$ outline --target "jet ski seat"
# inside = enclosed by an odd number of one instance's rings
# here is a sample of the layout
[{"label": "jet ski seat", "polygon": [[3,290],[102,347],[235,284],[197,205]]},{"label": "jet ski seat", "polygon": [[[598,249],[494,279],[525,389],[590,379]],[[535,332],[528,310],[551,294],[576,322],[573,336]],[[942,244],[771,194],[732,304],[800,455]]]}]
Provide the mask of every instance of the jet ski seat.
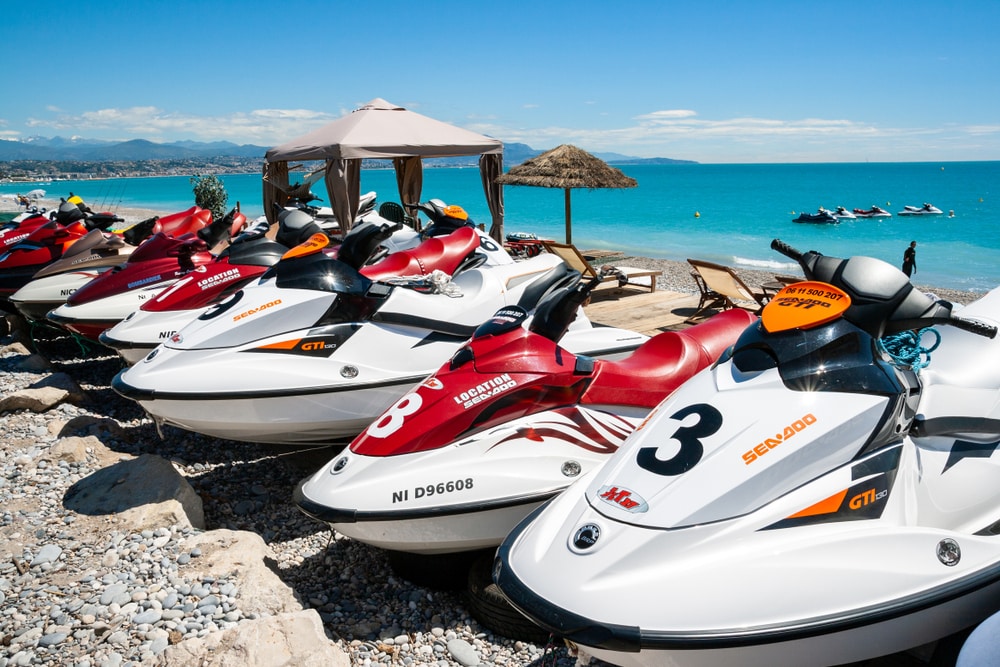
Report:
[{"label": "jet ski seat", "polygon": [[517,304],[527,312],[537,307],[542,298],[558,288],[573,284],[579,279],[580,273],[564,263],[559,263],[542,277],[537,279],[525,289]]},{"label": "jet ski seat", "polygon": [[256,239],[252,239],[229,246],[221,253],[220,257],[228,256],[230,264],[248,265],[270,267],[277,263],[289,249],[280,243],[273,241],[262,236]]},{"label": "jet ski seat", "polygon": [[645,343],[627,358],[617,361],[595,361],[596,370],[593,380],[581,398],[581,403],[587,405],[630,405],[653,408],[682,383],[681,378],[686,378],[715,361],[739,334],[758,317],[740,308],[725,311],[706,321],[681,331],[669,331],[658,334]]},{"label": "jet ski seat", "polygon": [[373,280],[412,275],[425,275],[430,273],[426,266],[435,266],[446,274],[453,275],[467,257],[479,247],[479,237],[472,227],[463,227],[446,236],[429,238],[414,249],[398,251],[387,256],[377,263],[363,267],[362,274]]}]

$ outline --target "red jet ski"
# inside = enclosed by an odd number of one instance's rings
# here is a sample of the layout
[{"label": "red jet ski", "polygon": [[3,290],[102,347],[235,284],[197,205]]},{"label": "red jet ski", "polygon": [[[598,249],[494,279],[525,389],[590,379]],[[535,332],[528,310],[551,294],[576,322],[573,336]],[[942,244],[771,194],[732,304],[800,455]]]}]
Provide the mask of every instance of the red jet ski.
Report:
[{"label": "red jet ski", "polygon": [[[166,221],[158,219],[153,228],[160,229],[133,251],[126,262],[102,273],[77,289],[66,299],[66,303],[48,313],[47,320],[97,343],[101,333],[119,322],[128,314],[169,285],[197,268],[214,262],[216,258],[209,249],[227,237],[231,229],[241,227],[245,217],[235,209],[219,221],[212,221],[210,212],[195,207]],[[171,232],[196,226],[196,232],[173,237]],[[211,222],[206,226],[200,226],[207,218]]]}]

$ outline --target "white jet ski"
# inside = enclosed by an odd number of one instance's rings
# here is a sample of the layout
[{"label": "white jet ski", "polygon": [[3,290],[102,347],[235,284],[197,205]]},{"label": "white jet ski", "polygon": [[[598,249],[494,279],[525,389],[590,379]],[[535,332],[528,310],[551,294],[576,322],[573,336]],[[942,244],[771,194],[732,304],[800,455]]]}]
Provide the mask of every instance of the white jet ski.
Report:
[{"label": "white jet ski", "polygon": [[[870,257],[837,260],[811,252],[802,255],[777,240],[771,246],[800,261],[808,281],[784,287],[717,365],[696,375],[668,398],[601,469],[583,478],[514,529],[499,548],[492,576],[506,598],[534,622],[577,645],[585,653],[618,665],[736,666],[837,665],[905,651],[972,626],[1000,608],[1000,381],[1000,288],[953,315],[951,305],[918,292],[897,268]],[[933,341],[930,331],[917,338],[910,330],[939,325],[940,345],[926,359],[913,340]],[[910,345],[882,335],[903,333]]]},{"label": "white jet ski", "polygon": [[936,215],[942,215],[942,210],[929,203],[924,203],[921,207],[906,205],[903,210],[898,212],[897,215],[902,216],[913,216]]},{"label": "white jet ski", "polygon": [[[111,386],[121,394],[138,401],[155,420],[215,437],[278,444],[324,444],[353,437],[417,383],[435,370],[471,336],[475,328],[502,306],[517,304],[530,311],[547,292],[571,282],[578,275],[552,254],[517,263],[489,236],[470,224],[442,237],[433,237],[413,251],[415,261],[402,267],[404,253],[391,254],[383,262],[400,268],[374,281],[341,261],[316,252],[280,261],[255,283],[200,315],[141,361],[115,377]],[[613,328],[594,327],[582,316],[576,326],[591,333],[576,339],[582,347],[571,351],[605,355],[630,351],[647,337]],[[421,276],[423,246],[436,247],[438,272]]]},{"label": "white jet ski", "polygon": [[[217,303],[258,278],[288,250],[324,228],[301,209],[288,209],[279,214],[278,231],[273,241],[265,237],[262,231],[252,231],[239,237],[217,257],[216,262],[198,267],[141,304],[112,327],[99,335],[99,342],[115,350],[130,365],[138,362],[151,351],[201,314],[208,306]],[[366,261],[373,261],[400,250],[417,247],[421,240],[417,232],[405,226],[396,226],[389,237],[381,240],[377,251]],[[354,237],[387,223],[376,214],[369,212],[354,225],[347,236]],[[336,254],[336,248],[330,247],[324,251]]]}]

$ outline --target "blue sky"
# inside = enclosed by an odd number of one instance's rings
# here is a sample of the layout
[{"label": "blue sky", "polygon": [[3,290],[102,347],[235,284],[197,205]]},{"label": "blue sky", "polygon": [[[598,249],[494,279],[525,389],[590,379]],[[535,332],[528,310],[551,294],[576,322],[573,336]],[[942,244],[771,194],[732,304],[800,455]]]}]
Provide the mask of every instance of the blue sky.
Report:
[{"label": "blue sky", "polygon": [[813,1],[805,0],[597,2],[548,0],[528,2],[330,0],[300,1],[171,0],[55,2],[40,0],[7,5],[1,29],[7,85],[0,102],[0,138],[15,139],[38,135],[111,139],[228,141],[272,146],[303,134],[377,97],[443,121],[541,150],[568,142],[590,151],[688,159],[708,163],[1000,160],[1000,4],[997,0]]}]

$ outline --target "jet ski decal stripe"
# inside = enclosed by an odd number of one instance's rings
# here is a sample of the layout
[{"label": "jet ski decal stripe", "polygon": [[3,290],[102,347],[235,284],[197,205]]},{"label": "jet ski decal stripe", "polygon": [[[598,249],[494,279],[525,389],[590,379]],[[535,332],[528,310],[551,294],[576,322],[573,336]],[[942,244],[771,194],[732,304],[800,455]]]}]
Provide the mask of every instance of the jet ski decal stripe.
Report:
[{"label": "jet ski decal stripe", "polygon": [[409,387],[425,379],[424,375],[399,378],[382,382],[331,386],[297,387],[268,390],[220,392],[172,392],[134,387],[121,379],[124,370],[112,379],[112,388],[122,396],[138,401],[168,400],[179,401],[223,401],[306,396],[320,394],[335,394],[343,392],[353,392],[358,390],[400,386]]},{"label": "jet ski decal stripe", "polygon": [[404,313],[395,313],[378,311],[371,316],[371,320],[376,322],[426,329],[436,332],[460,338],[464,340],[470,338],[474,333],[478,325],[470,326],[457,323],[420,317]]},{"label": "jet ski decal stripe", "polygon": [[560,440],[589,451],[604,454],[612,454],[618,449],[633,429],[632,424],[612,414],[596,413],[604,419],[597,419],[574,408],[564,408],[553,411],[571,422],[571,426],[558,421],[539,421],[532,424],[519,427],[509,436],[498,441],[491,448],[499,447],[506,442],[523,438],[539,442],[546,438]]},{"label": "jet ski decal stripe", "polygon": [[852,480],[859,480],[849,487],[764,528],[764,530],[779,529],[832,522],[879,519],[887,504],[902,450],[899,445],[853,465],[851,470]]},{"label": "jet ski decal stripe", "polygon": [[849,491],[846,489],[816,504],[790,516],[789,519],[793,519],[803,517],[835,513],[842,505],[844,499]]}]

